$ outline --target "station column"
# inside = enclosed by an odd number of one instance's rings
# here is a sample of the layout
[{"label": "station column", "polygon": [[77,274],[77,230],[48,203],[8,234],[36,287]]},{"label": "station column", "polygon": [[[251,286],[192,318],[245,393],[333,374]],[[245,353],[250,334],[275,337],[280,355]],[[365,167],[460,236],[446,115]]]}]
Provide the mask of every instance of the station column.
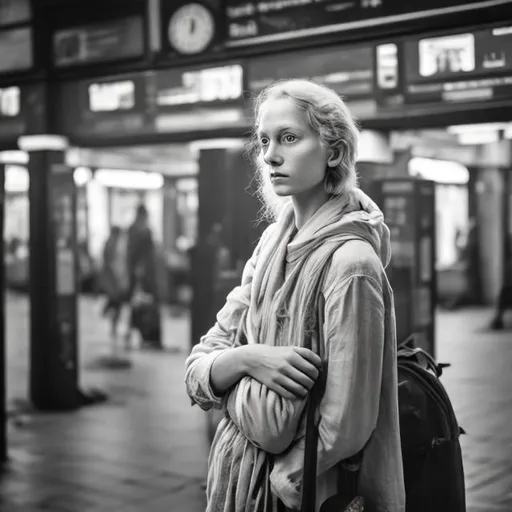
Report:
[{"label": "station column", "polygon": [[2,235],[0,238],[0,253],[2,256],[0,259],[0,350],[0,462],[5,462],[7,459],[7,429],[6,398],[6,354],[5,331],[6,326],[5,321],[5,291],[6,287],[5,276],[5,268],[4,257],[5,253],[4,246],[4,228],[5,202],[4,198],[5,194],[5,164],[0,160],[0,232]]},{"label": "station column", "polygon": [[30,212],[29,216],[30,230],[30,285],[29,289],[31,314],[29,396],[32,404],[36,409],[58,411],[74,409],[81,405],[81,395],[78,388],[78,364],[77,341],[78,324],[77,303],[77,270],[75,189],[72,169],[65,164],[65,152],[69,144],[64,137],[53,135],[31,135],[19,138],[20,149],[28,152],[30,157],[28,166],[30,179],[29,194]]}]

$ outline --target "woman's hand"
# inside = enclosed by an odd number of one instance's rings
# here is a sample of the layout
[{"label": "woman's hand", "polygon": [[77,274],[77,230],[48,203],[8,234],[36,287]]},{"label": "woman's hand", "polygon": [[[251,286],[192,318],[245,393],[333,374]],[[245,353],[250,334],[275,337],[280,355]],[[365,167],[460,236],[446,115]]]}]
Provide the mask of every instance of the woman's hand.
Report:
[{"label": "woman's hand", "polygon": [[259,344],[244,345],[246,360],[246,373],[286,399],[304,398],[317,379],[322,366],[322,362],[319,356],[309,349],[298,347],[277,347]]}]

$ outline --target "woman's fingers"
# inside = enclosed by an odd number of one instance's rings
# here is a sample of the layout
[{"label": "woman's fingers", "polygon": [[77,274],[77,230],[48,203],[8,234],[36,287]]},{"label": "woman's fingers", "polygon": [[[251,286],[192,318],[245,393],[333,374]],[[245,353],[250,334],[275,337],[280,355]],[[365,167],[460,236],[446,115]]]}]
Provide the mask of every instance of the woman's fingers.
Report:
[{"label": "woman's fingers", "polygon": [[307,376],[314,381],[316,381],[319,375],[319,367],[309,361],[298,354],[295,355],[299,356],[293,359],[292,365],[298,370]]},{"label": "woman's fingers", "polygon": [[322,367],[322,361],[320,357],[315,353],[313,351],[303,347],[293,347],[295,352],[298,354],[304,359],[315,366],[316,368],[321,369]]},{"label": "woman's fingers", "polygon": [[312,388],[316,379],[313,372],[316,372],[316,376],[318,376],[318,371],[315,367],[311,366],[311,372],[314,375],[310,375],[304,371],[296,368],[290,365],[285,371],[287,377],[293,381],[301,386],[306,392]]}]

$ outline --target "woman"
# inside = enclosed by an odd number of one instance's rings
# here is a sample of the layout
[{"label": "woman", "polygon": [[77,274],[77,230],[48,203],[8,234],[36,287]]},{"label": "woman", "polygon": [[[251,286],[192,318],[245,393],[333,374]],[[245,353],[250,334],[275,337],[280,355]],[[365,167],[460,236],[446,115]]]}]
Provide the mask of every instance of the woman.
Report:
[{"label": "woman", "polygon": [[[398,416],[395,319],[392,294],[383,269],[389,261],[389,231],[377,206],[357,188],[355,164],[358,130],[345,104],[331,89],[303,80],[277,82],[262,92],[256,103],[255,138],[261,194],[268,213],[276,212],[277,220],[267,228],[244,270],[241,285],[230,293],[216,323],[194,348],[186,363],[186,386],[191,399],[204,409],[223,408],[226,414],[219,425],[209,454],[207,512],[271,511],[300,509],[304,448],[306,395],[321,371],[325,372],[326,388],[318,410],[319,432],[318,453],[317,506],[337,491],[337,463],[364,449],[359,478],[359,493],[365,497],[368,512],[402,512],[405,508]],[[324,347],[325,361],[302,346],[317,315],[313,309],[315,285],[325,264],[330,266],[321,291],[325,298]]]}]

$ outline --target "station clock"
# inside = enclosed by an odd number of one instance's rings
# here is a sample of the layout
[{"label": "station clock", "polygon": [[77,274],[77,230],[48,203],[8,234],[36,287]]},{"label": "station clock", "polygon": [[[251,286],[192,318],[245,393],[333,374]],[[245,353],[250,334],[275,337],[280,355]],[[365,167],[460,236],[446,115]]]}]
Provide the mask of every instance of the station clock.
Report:
[{"label": "station clock", "polygon": [[190,2],[180,6],[170,15],[167,30],[168,41],[173,50],[182,55],[193,55],[198,54],[206,50],[215,38],[217,29],[215,17],[212,11],[205,5],[199,2]]}]

